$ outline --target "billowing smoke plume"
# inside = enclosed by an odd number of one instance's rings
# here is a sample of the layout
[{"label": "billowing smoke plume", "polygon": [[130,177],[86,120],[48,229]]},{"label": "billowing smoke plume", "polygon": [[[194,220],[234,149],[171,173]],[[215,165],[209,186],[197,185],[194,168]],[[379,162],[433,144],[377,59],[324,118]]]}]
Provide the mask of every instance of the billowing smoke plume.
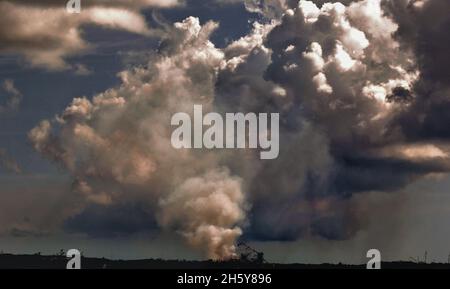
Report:
[{"label": "billowing smoke plume", "polygon": [[215,48],[208,38],[217,25],[211,22],[201,27],[197,18],[189,18],[180,23],[176,23],[168,38],[162,45],[165,49],[146,67],[120,73],[123,85],[96,96],[91,100],[84,98],[75,99],[63,113],[52,121],[44,121],[28,134],[36,150],[63,164],[75,177],[74,190],[85,196],[87,202],[108,205],[127,200],[139,199],[151,203],[159,216],[160,225],[166,228],[174,227],[195,245],[208,248],[208,256],[212,258],[228,258],[234,255],[234,244],[241,231],[238,226],[245,218],[245,201],[240,180],[222,169],[217,155],[186,150],[178,151],[172,148],[170,140],[172,129],[169,122],[173,114],[180,111],[192,112],[193,104],[204,104],[205,108],[210,107],[214,99],[214,86],[218,70],[225,64],[223,52]]},{"label": "billowing smoke plume", "polygon": [[236,240],[242,233],[241,228],[234,226],[239,222],[243,222],[245,215],[242,206],[244,200],[244,196],[241,190],[241,182],[239,178],[230,178],[228,172],[224,171],[211,171],[202,176],[188,179],[184,182],[171,194],[166,198],[161,200],[162,213],[160,217],[161,223],[165,226],[171,226],[179,230],[188,240],[193,245],[202,249],[207,244],[206,251],[211,258],[218,259],[225,257],[234,256],[235,252],[234,244]]},{"label": "billowing smoke plume", "polygon": [[[95,203],[104,206],[136,200],[150,204],[160,227],[181,233],[192,245],[204,249],[211,258],[221,259],[235,256],[234,245],[238,237],[262,240],[293,240],[315,236],[330,239],[346,239],[364,228],[364,217],[351,200],[355,193],[398,190],[415,179],[449,171],[448,129],[441,120],[447,120],[445,109],[448,105],[448,71],[434,69],[433,53],[447,51],[446,42],[438,45],[424,45],[430,33],[442,35],[449,16],[440,14],[432,20],[436,29],[429,32],[425,12],[446,11],[444,1],[394,1],[392,0],[330,1],[245,1],[249,10],[264,14],[264,23],[256,23],[249,34],[222,49],[217,48],[208,39],[218,24],[209,22],[201,26],[198,19],[191,17],[173,26],[163,38],[160,49],[147,65],[119,73],[123,84],[90,98],[78,98],[53,120],[45,120],[30,132],[29,136],[36,150],[66,167],[74,177],[74,191],[83,196],[86,204]],[[280,157],[275,161],[261,161],[255,152],[246,150],[230,151],[174,150],[170,144],[170,117],[177,112],[192,113],[193,104],[202,104],[207,111],[232,112],[280,112]],[[419,32],[411,27],[411,21],[421,23]]]}]

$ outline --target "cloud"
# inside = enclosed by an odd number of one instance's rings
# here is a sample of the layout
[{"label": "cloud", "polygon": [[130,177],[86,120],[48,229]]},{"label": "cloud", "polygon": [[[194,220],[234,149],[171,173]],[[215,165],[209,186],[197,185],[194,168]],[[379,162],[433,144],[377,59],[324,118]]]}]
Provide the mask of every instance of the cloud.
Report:
[{"label": "cloud", "polygon": [[[320,6],[310,1],[299,1],[296,8],[287,9],[279,23],[263,36],[265,40],[251,47],[251,52],[245,53],[231,71],[222,72],[219,77],[217,101],[224,102],[228,110],[233,109],[248,111],[279,111],[283,117],[282,126],[280,160],[264,165],[247,165],[252,173],[241,172],[245,180],[250,179],[249,191],[253,205],[248,236],[268,240],[305,238],[317,236],[333,239],[348,238],[363,226],[356,220],[361,217],[352,214],[353,207],[346,205],[345,199],[356,193],[363,194],[369,191],[396,191],[415,180],[431,174],[448,172],[448,157],[445,152],[440,153],[431,139],[424,143],[406,142],[404,136],[391,128],[398,117],[409,110],[417,95],[414,89],[422,76],[420,63],[414,51],[403,48],[398,33],[402,28],[385,8],[386,3],[376,0],[324,3]],[[314,204],[328,203],[327,210],[322,210]],[[286,92],[280,95],[269,93],[278,90]],[[314,155],[314,160],[310,161],[309,155]]]},{"label": "cloud", "polygon": [[5,79],[7,80],[4,80],[1,87],[3,91],[6,95],[6,100],[2,99],[2,103],[0,106],[0,114],[5,112],[17,110],[22,100],[22,95],[21,93],[16,87],[13,80],[9,79]]},{"label": "cloud", "polygon": [[92,72],[89,68],[82,64],[77,64],[74,66],[75,72],[75,74],[83,76],[87,76],[91,74],[92,74]]},{"label": "cloud", "polygon": [[110,29],[117,29],[146,36],[152,34],[152,30],[148,26],[140,10],[149,7],[169,7],[180,4],[176,1],[154,1],[150,0],[134,1],[130,5],[129,1],[84,1],[81,14],[69,14],[65,9],[64,2],[51,0],[47,1],[16,1],[0,0],[0,11],[4,16],[0,21],[0,53],[15,54],[23,55],[30,64],[35,67],[40,67],[52,70],[59,70],[71,68],[65,59],[86,51],[93,47],[84,40],[82,26],[87,24],[94,25]]},{"label": "cloud", "polygon": [[412,50],[417,57],[417,63],[420,69],[421,77],[409,91],[415,98],[410,102],[410,106],[397,116],[392,125],[393,130],[399,130],[408,139],[412,141],[426,140],[430,141],[441,140],[447,141],[450,134],[447,124],[448,117],[445,112],[449,107],[450,82],[448,76],[450,74],[448,58],[444,57],[450,48],[448,35],[445,28],[450,21],[448,13],[442,12],[450,8],[449,2],[443,1],[393,1],[385,4],[388,12],[399,25],[396,35],[404,50]]},{"label": "cloud", "polygon": [[293,2],[288,0],[244,0],[245,7],[248,11],[261,14],[268,18],[279,18],[289,6],[288,7],[288,2]]}]

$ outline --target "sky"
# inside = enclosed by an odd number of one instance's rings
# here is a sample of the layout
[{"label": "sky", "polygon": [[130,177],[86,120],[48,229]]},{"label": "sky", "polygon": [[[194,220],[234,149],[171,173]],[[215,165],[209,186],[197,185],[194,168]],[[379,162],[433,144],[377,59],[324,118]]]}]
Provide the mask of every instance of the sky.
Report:
[{"label": "sky", "polygon": [[[450,192],[450,131],[448,127],[450,102],[449,59],[450,39],[448,33],[450,2],[439,0],[315,0],[190,0],[82,1],[80,14],[67,13],[65,1],[0,0],[0,45],[0,251],[15,253],[54,253],[76,247],[89,256],[128,259],[158,258],[175,259],[227,259],[236,255],[236,244],[243,240],[264,253],[267,260],[280,263],[365,262],[367,249],[380,249],[383,260],[406,260],[422,258],[427,250],[429,261],[447,262],[450,251]],[[170,143],[172,114],[179,112],[191,113],[196,103],[209,112],[280,113],[280,156],[274,160],[260,160],[258,151],[247,149],[236,150],[174,149]]]}]

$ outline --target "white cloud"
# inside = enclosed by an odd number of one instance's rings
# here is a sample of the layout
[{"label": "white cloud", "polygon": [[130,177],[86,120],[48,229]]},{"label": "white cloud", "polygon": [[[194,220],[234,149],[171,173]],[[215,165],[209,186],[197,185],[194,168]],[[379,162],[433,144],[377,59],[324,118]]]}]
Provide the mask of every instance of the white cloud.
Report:
[{"label": "white cloud", "polygon": [[175,1],[159,1],[149,0],[133,1],[132,5],[127,1],[118,0],[114,1],[96,1],[84,3],[81,14],[69,14],[60,1],[45,1],[37,3],[33,1],[9,1],[1,0],[0,5],[0,13],[5,16],[0,19],[0,53],[16,54],[23,55],[32,66],[41,67],[52,70],[59,70],[71,68],[66,59],[87,50],[92,46],[82,38],[82,25],[91,24],[112,29],[118,29],[147,36],[151,34],[151,30],[139,10],[148,7],[169,7],[179,3]]}]

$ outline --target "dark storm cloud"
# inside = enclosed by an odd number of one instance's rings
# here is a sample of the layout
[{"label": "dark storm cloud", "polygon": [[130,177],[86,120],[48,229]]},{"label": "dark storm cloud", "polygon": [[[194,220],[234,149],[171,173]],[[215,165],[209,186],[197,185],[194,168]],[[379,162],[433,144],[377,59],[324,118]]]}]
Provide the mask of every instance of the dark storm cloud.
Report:
[{"label": "dark storm cloud", "polygon": [[395,21],[400,25],[396,35],[408,49],[412,49],[416,52],[423,79],[428,80],[437,81],[447,85],[450,84],[449,76],[450,72],[450,61],[447,55],[450,48],[450,43],[448,31],[448,27],[450,23],[450,17],[447,12],[450,8],[450,3],[447,1],[438,1],[434,0],[428,1],[421,1],[425,4],[419,8],[414,7],[414,1],[399,0],[401,1],[384,1],[384,6],[387,12],[391,14]]},{"label": "dark storm cloud", "polygon": [[[237,107],[243,111],[281,111],[281,148],[279,161],[261,165],[249,187],[253,205],[246,237],[262,240],[291,240],[313,234],[328,239],[346,239],[358,230],[360,215],[355,214],[351,205],[336,205],[355,194],[376,191],[393,192],[429,174],[450,172],[449,159],[438,148],[425,146],[427,138],[416,138],[410,143],[392,127],[403,118],[410,117],[404,120],[404,128],[416,133],[421,130],[414,120],[418,115],[410,112],[416,105],[419,83],[426,80],[426,71],[415,85],[415,69],[424,70],[422,55],[411,43],[399,42],[406,47],[403,54],[397,46],[396,39],[405,28],[382,9],[378,11],[380,1],[313,1],[319,6],[329,2],[346,4],[327,5],[322,12],[303,1],[303,14],[297,9],[293,15],[285,15],[279,25],[269,32],[264,45],[272,51],[270,55],[258,46],[254,48],[244,62],[232,71],[225,71],[218,77],[218,102],[229,110]],[[439,101],[425,119],[426,124],[431,116],[441,124],[440,129],[448,130],[446,112],[448,106]],[[375,101],[365,92],[373,89],[368,83],[379,83],[383,90],[388,86],[382,100],[385,104]],[[446,45],[435,44],[442,40],[443,36],[424,40],[430,47],[448,51]],[[345,68],[346,64],[339,54],[341,44],[349,54],[350,70]],[[329,202],[335,204],[326,211],[314,208],[314,203]],[[312,128],[312,132],[303,138],[290,137],[305,131],[302,121]],[[411,8],[412,1],[407,9],[413,9],[407,19],[413,18],[420,8]],[[423,130],[430,134],[436,133],[429,123]],[[421,29],[413,25],[411,34],[416,35]],[[310,210],[301,209],[303,202],[310,205]],[[398,5],[398,1],[386,1],[393,5]],[[412,151],[406,156],[399,152]],[[441,24],[430,27],[446,27]],[[314,162],[307,157],[312,154]],[[442,4],[436,4],[444,11]],[[425,5],[423,11],[430,9]],[[434,20],[439,23],[447,22]]]},{"label": "dark storm cloud", "polygon": [[450,136],[449,122],[450,96],[450,59],[448,55],[450,48],[450,35],[447,30],[450,25],[450,3],[446,1],[424,1],[423,7],[414,9],[413,2],[403,1],[385,2],[386,9],[399,24],[399,29],[396,35],[401,42],[403,46],[414,51],[417,57],[421,74],[421,78],[415,87],[414,92],[415,98],[411,106],[398,116],[391,125],[395,128],[400,127],[407,138],[414,140],[426,140],[435,139],[448,140]]},{"label": "dark storm cloud", "polygon": [[357,192],[378,191],[394,191],[399,189],[419,178],[424,175],[431,173],[444,173],[450,171],[450,165],[445,161],[434,160],[430,161],[415,162],[396,158],[371,158],[365,155],[354,155],[341,158],[340,167],[336,170],[336,174],[334,187],[337,193],[349,196],[353,193]]}]

